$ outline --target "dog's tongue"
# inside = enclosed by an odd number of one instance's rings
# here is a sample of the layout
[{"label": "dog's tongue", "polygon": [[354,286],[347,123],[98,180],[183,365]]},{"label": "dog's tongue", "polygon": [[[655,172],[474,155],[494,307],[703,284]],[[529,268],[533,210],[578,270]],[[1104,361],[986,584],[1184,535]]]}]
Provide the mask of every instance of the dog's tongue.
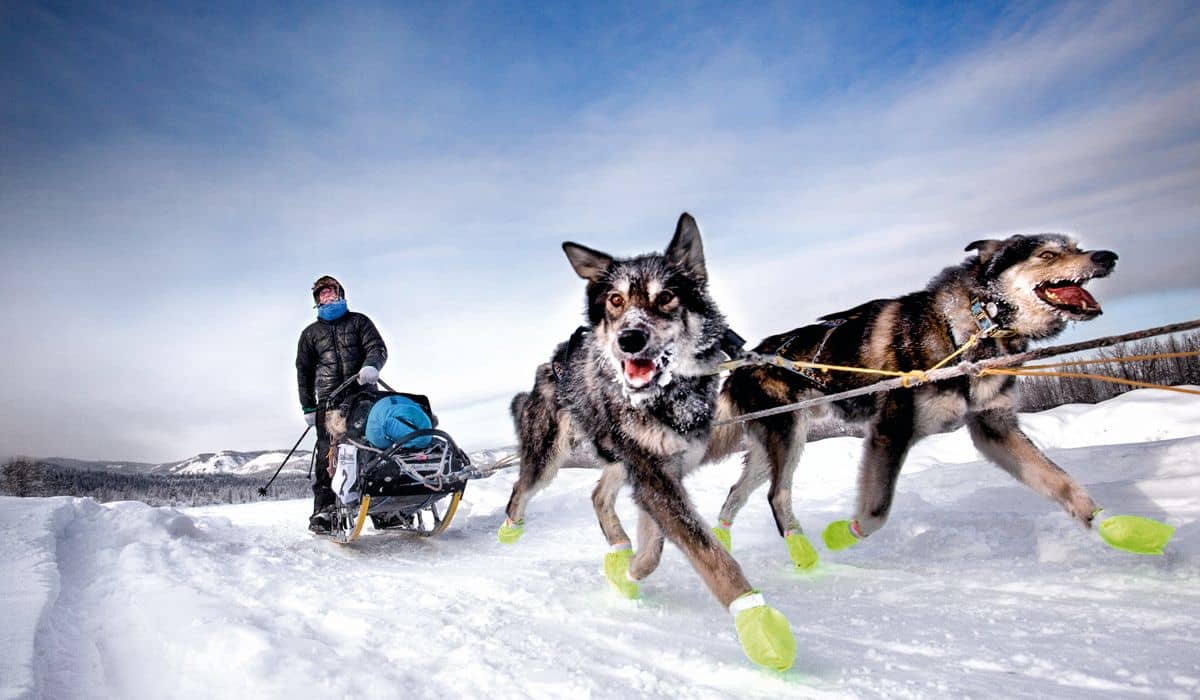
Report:
[{"label": "dog's tongue", "polygon": [[627,378],[631,383],[643,384],[651,380],[655,370],[655,364],[652,360],[642,359],[628,359],[624,361],[624,370]]},{"label": "dog's tongue", "polygon": [[1062,286],[1054,286],[1046,289],[1046,293],[1054,302],[1085,310],[1098,309],[1099,305],[1095,298],[1082,287],[1075,285],[1064,285]]}]

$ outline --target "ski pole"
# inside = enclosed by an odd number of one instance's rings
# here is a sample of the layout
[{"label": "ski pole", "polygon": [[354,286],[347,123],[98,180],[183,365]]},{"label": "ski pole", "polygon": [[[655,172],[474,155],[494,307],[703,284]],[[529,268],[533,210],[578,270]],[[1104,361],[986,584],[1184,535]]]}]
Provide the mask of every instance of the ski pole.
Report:
[{"label": "ski pole", "polygon": [[260,496],[267,496],[267,490],[273,482],[304,439],[313,426],[307,426],[305,430],[295,444],[283,461],[275,473],[265,485],[257,490]]}]

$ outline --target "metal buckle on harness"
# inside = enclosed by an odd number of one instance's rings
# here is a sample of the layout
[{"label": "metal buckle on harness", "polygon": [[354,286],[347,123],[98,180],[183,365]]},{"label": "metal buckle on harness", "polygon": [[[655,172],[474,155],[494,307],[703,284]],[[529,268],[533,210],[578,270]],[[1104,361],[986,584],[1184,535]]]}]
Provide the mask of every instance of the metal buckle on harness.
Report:
[{"label": "metal buckle on harness", "polygon": [[970,309],[979,330],[979,338],[1004,338],[1017,336],[1018,333],[1010,329],[1002,328],[991,319],[999,311],[994,302],[983,303],[980,299],[972,299]]},{"label": "metal buckle on harness", "polygon": [[980,299],[973,299],[970,308],[972,314],[980,331],[987,332],[997,328],[996,324],[992,321],[989,306],[995,308],[995,304],[984,304]]}]

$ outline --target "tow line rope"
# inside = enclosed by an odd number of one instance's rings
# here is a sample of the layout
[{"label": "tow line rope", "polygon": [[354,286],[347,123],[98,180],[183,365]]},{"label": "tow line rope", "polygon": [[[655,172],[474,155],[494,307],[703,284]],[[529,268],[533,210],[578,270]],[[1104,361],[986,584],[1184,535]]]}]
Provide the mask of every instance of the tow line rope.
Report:
[{"label": "tow line rope", "polygon": [[992,326],[974,334],[954,352],[926,370],[895,371],[842,366],[788,359],[779,356],[749,353],[746,357],[720,364],[717,371],[727,371],[750,365],[768,365],[781,367],[806,376],[802,370],[840,371],[893,377],[860,388],[826,395],[746,414],[713,423],[717,427],[800,410],[813,406],[876,393],[941,381],[967,375],[979,377],[991,374],[996,375],[1087,378],[1114,383],[1200,395],[1200,391],[1092,374],[1045,371],[1058,368],[1103,363],[1122,364],[1136,361],[1199,356],[1200,351],[1144,355],[1107,359],[1072,361],[1013,369],[1026,362],[1200,328],[1200,319],[1087,341],[1043,348],[975,362],[961,362],[953,366],[946,365],[985,338],[1003,336],[1012,332]]},{"label": "tow line rope", "polygon": [[751,365],[774,365],[803,374],[802,369],[816,369],[824,372],[837,371],[896,377],[900,379],[902,387],[906,388],[930,381],[927,376],[929,372],[939,369],[975,345],[982,339],[993,337],[1004,337],[1007,333],[998,328],[973,334],[956,350],[928,369],[924,370],[897,371],[836,365],[788,359],[778,355],[765,355],[757,353],[748,353],[745,357],[720,364],[715,373],[733,370],[739,367]]},{"label": "tow line rope", "polygon": [[982,370],[979,375],[1001,375],[1039,377],[1057,377],[1087,379],[1130,386],[1163,390],[1195,395],[1200,395],[1200,391],[1181,387],[1169,386],[1103,375],[1088,373],[1044,371],[1055,368],[1079,366],[1087,364],[1127,364],[1132,362],[1200,356],[1200,351],[1190,351],[1188,352],[1166,353],[1073,362],[1066,362],[1047,365],[1035,365],[1023,367],[1019,369],[1005,369],[999,368]]},{"label": "tow line rope", "polygon": [[471,467],[474,471],[471,478],[486,478],[492,476],[495,472],[512,466],[518,463],[520,458],[519,454],[514,453],[505,456],[496,461],[484,466],[481,468]]}]

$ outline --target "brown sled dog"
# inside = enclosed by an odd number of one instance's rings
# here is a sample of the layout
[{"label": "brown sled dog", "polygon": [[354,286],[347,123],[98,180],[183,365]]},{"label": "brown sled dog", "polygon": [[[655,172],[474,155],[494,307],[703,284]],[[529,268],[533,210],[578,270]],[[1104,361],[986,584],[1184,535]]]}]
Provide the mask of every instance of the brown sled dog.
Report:
[{"label": "brown sled dog", "polygon": [[[1088,280],[1109,275],[1119,256],[1109,250],[1082,251],[1074,241],[1058,233],[971,242],[966,251],[978,251],[958,266],[945,269],[925,289],[893,299],[880,299],[821,318],[819,323],[766,338],[753,350],[811,362],[899,371],[929,368],[965,344],[974,335],[996,328],[961,357],[973,361],[1026,351],[1031,340],[1053,338],[1072,320],[1088,320],[1101,314],[1101,307],[1083,287]],[[902,464],[910,447],[924,436],[958,426],[965,420],[972,440],[982,454],[1030,488],[1057,503],[1085,527],[1090,527],[1097,506],[1083,488],[1032,443],[1019,427],[1015,411],[1015,379],[1009,375],[961,378],[835,402],[827,407],[777,415],[715,429],[705,461],[723,458],[740,447],[744,433],[746,453],[743,472],[731,489],[720,514],[717,535],[728,545],[728,528],[752,491],[769,479],[768,499],[779,531],[787,540],[794,563],[803,568],[816,564],[816,555],[792,514],[792,479],[805,443],[809,421],[827,409],[868,427],[860,469],[855,518],[834,523],[826,530],[826,545],[838,550],[876,532],[887,520]],[[717,420],[871,384],[877,376],[838,372],[802,374],[777,367],[761,365],[738,368],[728,377],[718,400]]]}]

